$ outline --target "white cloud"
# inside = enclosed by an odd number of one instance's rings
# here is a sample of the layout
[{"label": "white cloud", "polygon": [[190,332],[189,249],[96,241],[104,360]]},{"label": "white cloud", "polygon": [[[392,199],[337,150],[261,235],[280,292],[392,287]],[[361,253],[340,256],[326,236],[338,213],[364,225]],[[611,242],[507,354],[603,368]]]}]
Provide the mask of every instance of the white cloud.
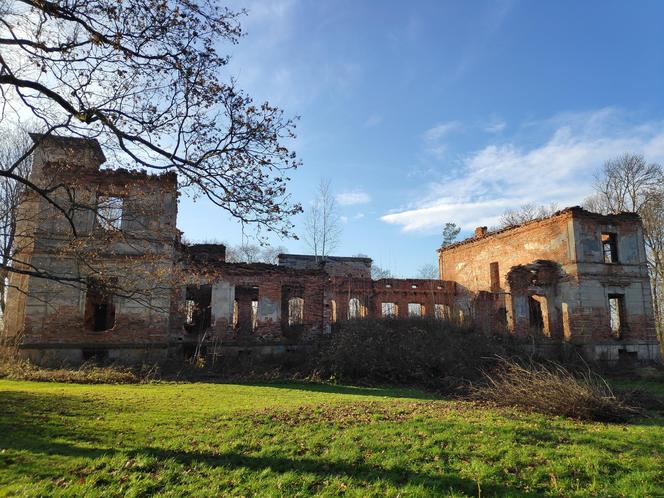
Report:
[{"label": "white cloud", "polygon": [[356,191],[343,192],[336,195],[336,200],[340,205],[344,206],[364,204],[368,203],[372,200],[368,193],[358,190],[354,190]]},{"label": "white cloud", "polygon": [[427,184],[422,190],[426,192],[424,198],[409,206],[382,216],[383,221],[401,226],[404,231],[424,231],[438,229],[447,221],[457,222],[467,229],[477,226],[495,224],[504,210],[527,203],[546,204],[555,202],[562,207],[578,204],[591,193],[592,175],[604,161],[624,152],[643,153],[648,160],[661,162],[664,158],[664,122],[633,124],[626,125],[621,112],[603,109],[596,112],[560,115],[549,121],[556,124],[549,130],[548,138],[536,146],[524,147],[512,142],[491,144],[461,159],[458,170],[439,182]]}]

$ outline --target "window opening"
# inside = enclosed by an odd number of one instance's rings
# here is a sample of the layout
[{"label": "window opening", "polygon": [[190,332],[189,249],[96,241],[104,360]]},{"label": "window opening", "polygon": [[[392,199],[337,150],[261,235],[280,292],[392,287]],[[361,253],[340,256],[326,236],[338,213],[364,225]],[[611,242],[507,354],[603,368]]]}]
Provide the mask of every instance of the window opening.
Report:
[{"label": "window opening", "polygon": [[299,297],[289,298],[288,305],[288,325],[299,325],[304,323],[304,299]]},{"label": "window opening", "polygon": [[443,304],[434,304],[434,310],[435,318],[441,320],[447,320],[451,319],[451,311],[450,306]]},{"label": "window opening", "polygon": [[624,324],[624,295],[609,295],[609,303],[610,325],[612,334],[618,339],[621,335]]},{"label": "window opening", "polygon": [[408,316],[413,317],[418,317],[423,315],[423,306],[419,303],[408,303]]},{"label": "window opening", "polygon": [[382,316],[388,318],[392,317],[396,317],[398,314],[398,308],[396,304],[391,302],[383,302],[381,306],[381,308]]},{"label": "window opening", "polygon": [[106,230],[120,230],[122,226],[123,204],[123,200],[121,197],[113,196],[102,196],[104,195],[98,197],[97,213],[97,220],[100,227]]},{"label": "window opening", "polygon": [[617,242],[617,237],[615,233],[602,233],[601,236],[603,256],[604,263],[618,263]]},{"label": "window opening", "polygon": [[95,280],[89,280],[87,288],[84,321],[86,329],[93,331],[102,331],[112,329],[115,323],[115,307],[113,301],[113,295],[101,284]]}]

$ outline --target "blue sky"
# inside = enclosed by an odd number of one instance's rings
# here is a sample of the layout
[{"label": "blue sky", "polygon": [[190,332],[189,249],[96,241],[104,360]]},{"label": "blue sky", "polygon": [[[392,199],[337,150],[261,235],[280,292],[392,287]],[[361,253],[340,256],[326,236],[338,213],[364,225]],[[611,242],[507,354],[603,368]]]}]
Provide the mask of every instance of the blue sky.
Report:
[{"label": "blue sky", "polygon": [[[434,262],[443,224],[451,220],[461,225],[466,236],[478,225],[493,225],[504,210],[529,202],[577,205],[590,193],[593,174],[605,160],[627,151],[642,153],[651,161],[664,162],[664,2],[580,1],[432,1],[259,0],[231,3],[250,12],[243,22],[247,35],[238,46],[225,49],[234,56],[228,72],[254,97],[281,106],[290,115],[300,115],[297,140],[292,144],[304,165],[292,175],[291,193],[307,209],[320,177],[331,178],[344,222],[341,243],[335,253],[342,255],[367,254],[399,276],[414,276],[421,265]],[[183,196],[180,206],[179,226],[189,240],[251,241],[252,227],[242,228],[218,209]],[[303,240],[272,240],[292,252],[309,252]]]}]

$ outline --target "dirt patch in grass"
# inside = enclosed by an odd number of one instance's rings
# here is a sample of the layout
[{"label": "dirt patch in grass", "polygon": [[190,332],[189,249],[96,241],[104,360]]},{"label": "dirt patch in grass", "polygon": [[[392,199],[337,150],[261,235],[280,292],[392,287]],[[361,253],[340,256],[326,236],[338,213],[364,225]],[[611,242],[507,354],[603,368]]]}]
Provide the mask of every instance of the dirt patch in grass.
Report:
[{"label": "dirt patch in grass", "polygon": [[429,401],[425,402],[403,402],[393,403],[368,401],[349,403],[335,404],[303,405],[294,410],[275,409],[271,408],[251,412],[251,420],[257,425],[277,422],[289,426],[297,426],[305,424],[322,424],[346,427],[383,422],[402,422],[422,417],[440,417],[450,413],[477,409],[481,403],[475,402],[448,401],[444,402]]}]

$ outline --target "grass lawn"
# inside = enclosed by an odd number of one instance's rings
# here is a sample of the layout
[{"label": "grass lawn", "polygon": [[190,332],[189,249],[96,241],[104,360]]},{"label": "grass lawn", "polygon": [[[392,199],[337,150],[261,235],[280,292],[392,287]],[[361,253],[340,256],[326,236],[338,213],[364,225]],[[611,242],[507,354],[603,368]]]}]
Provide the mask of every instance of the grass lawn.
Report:
[{"label": "grass lawn", "polygon": [[304,496],[316,494],[331,496],[499,496],[664,496],[664,419],[645,419],[628,425],[584,423],[508,410],[491,409],[472,403],[437,400],[414,390],[372,389],[288,383],[265,385],[210,384],[84,385],[0,380],[0,496],[267,496]]}]

